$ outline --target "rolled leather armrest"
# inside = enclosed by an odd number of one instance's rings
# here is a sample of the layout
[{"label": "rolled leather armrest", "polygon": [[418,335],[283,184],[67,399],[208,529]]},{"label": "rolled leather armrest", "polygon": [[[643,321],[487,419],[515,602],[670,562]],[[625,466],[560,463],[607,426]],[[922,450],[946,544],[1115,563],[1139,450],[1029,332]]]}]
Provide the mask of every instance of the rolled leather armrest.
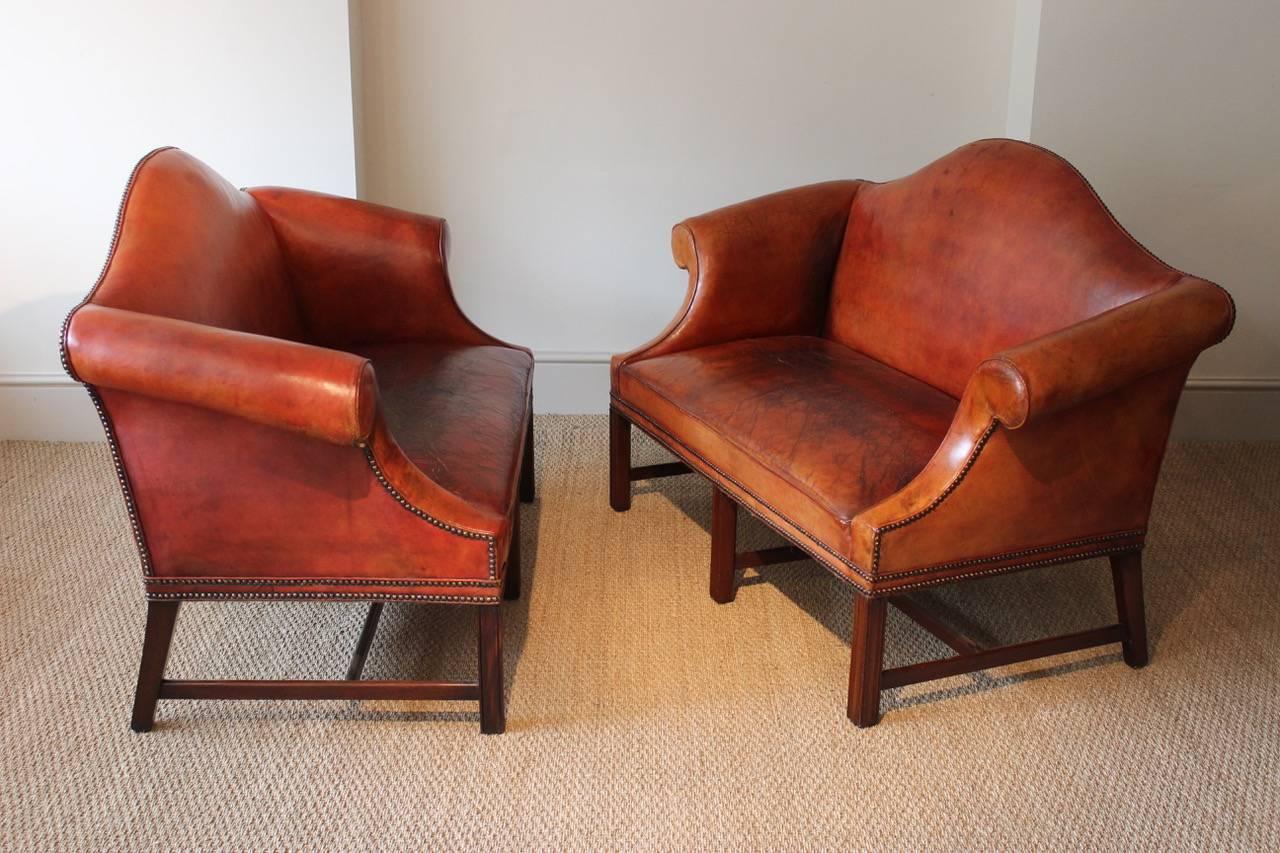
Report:
[{"label": "rolled leather armrest", "polygon": [[981,362],[970,383],[970,391],[984,401],[992,414],[1007,428],[1017,428],[1041,417],[1100,396],[1164,368],[1191,363],[1200,352],[1224,339],[1234,322],[1234,303],[1222,287],[1186,276],[1168,288],[1117,307],[1082,322],[1005,351]]},{"label": "rolled leather armrest", "polygon": [[675,319],[655,339],[632,351],[612,358],[614,371],[627,361],[759,336],[820,333],[831,283],[855,193],[862,182],[849,180],[810,185],[767,195],[687,219],[673,227],[672,250],[677,266],[689,272],[687,296]]},{"label": "rolled leather armrest", "polygon": [[349,353],[269,337],[227,330],[179,320],[89,304],[75,311],[68,325],[65,345],[71,375],[84,383],[209,409],[337,444],[358,444],[368,440],[373,426],[376,403],[376,381],[369,360]]}]

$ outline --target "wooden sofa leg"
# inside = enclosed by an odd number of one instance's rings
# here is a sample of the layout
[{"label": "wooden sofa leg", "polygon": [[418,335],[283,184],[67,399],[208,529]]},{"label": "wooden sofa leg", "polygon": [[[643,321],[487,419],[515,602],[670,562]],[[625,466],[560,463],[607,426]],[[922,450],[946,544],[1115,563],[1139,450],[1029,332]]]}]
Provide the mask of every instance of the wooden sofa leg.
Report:
[{"label": "wooden sofa leg", "polygon": [[1112,555],[1110,559],[1119,620],[1124,633],[1122,644],[1123,659],[1130,667],[1139,668],[1146,665],[1149,658],[1148,651],[1140,550]]},{"label": "wooden sofa leg", "polygon": [[496,605],[478,606],[478,637],[481,731],[485,734],[502,734],[505,729],[504,693],[501,624],[501,607]]},{"label": "wooden sofa leg", "polygon": [[736,595],[735,575],[737,504],[718,487],[713,487],[711,530],[711,551],[710,594],[712,599],[720,604],[732,602]]},{"label": "wooden sofa leg", "polygon": [[142,656],[138,677],[131,723],[131,729],[136,732],[146,732],[152,729],[166,664],[174,631],[180,602],[176,601],[148,601]]},{"label": "wooden sofa leg", "polygon": [[520,512],[518,506],[513,511],[513,516],[502,597],[507,600],[517,600],[521,593],[521,581]]},{"label": "wooden sofa leg", "polygon": [[631,501],[631,423],[611,404],[609,416],[610,490],[610,505],[615,512],[624,512],[630,509]]},{"label": "wooden sofa leg", "polygon": [[880,715],[880,692],[886,611],[886,599],[874,598],[855,592],[852,619],[851,656],[847,715],[859,727],[870,727],[878,722]]},{"label": "wooden sofa leg", "polygon": [[531,503],[535,500],[536,492],[535,486],[534,433],[532,413],[528,423],[519,484],[519,500],[524,503]]}]

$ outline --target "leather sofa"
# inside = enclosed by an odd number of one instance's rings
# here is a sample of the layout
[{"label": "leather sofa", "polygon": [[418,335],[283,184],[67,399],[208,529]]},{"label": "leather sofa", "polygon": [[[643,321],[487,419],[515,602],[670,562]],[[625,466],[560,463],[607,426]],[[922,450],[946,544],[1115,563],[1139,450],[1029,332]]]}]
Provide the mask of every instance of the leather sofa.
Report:
[{"label": "leather sofa", "polygon": [[[1148,661],[1140,555],[1171,422],[1189,369],[1200,352],[1227,336],[1234,320],[1232,299],[1220,287],[1167,266],[1141,246],[1119,225],[1082,176],[1064,160],[1040,147],[1008,140],[985,140],[965,146],[907,177],[883,183],[847,179],[788,190],[688,219],[673,228],[675,262],[689,273],[688,294],[674,321],[651,342],[612,359],[610,497],[615,511],[629,508],[631,481],[692,470],[713,483],[710,591],[718,603],[734,599],[735,571],[810,557],[854,589],[848,715],[861,727],[878,721],[881,689],[1118,641],[1130,666]],[[1099,629],[1012,646],[985,648],[936,618],[910,593],[929,586],[1106,556],[1111,560],[1120,621]],[[950,645],[955,657],[883,671],[882,658],[886,601],[892,602]],[[762,552],[736,553],[736,508],[746,508],[792,543]],[[630,428],[634,423],[682,460],[633,470],[630,463]]]},{"label": "leather sofa", "polygon": [[[348,199],[280,187],[238,190],[197,160],[173,148],[154,151],[138,164],[125,191],[108,260],[92,292],[68,317],[63,332],[64,367],[89,389],[109,439],[141,559],[148,611],[132,727],[150,730],[158,698],[290,698],[479,699],[484,732],[504,730],[500,601],[519,596],[518,498],[534,499],[530,353],[482,332],[464,316],[452,295],[446,265],[445,221]],[[210,600],[292,599],[372,602],[347,678],[333,681],[173,681],[162,676],[180,602]],[[478,612],[479,677],[477,683],[360,680],[383,602],[389,601],[471,605]]]}]

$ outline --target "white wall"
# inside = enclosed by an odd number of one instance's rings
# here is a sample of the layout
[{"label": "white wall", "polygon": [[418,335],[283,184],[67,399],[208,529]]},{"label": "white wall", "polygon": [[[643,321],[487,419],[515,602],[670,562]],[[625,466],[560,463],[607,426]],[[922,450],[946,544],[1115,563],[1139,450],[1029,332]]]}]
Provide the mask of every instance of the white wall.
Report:
[{"label": "white wall", "polygon": [[454,234],[452,265],[462,305],[484,326],[538,350],[538,408],[555,411],[601,410],[606,402],[605,356],[648,338],[668,321],[684,293],[685,277],[669,261],[668,228],[683,217],[771,190],[836,176],[884,178],[906,173],[970,138],[1003,134],[1031,137],[1076,161],[1127,226],[1162,258],[1228,286],[1240,304],[1240,321],[1231,341],[1201,359],[1179,417],[1180,435],[1280,438],[1280,168],[1280,56],[1269,44],[1280,29],[1280,5],[1264,0],[1204,4],[1193,0],[977,0],[971,3],[664,0],[644,4],[506,0],[453,4],[430,0],[231,0],[178,4],[133,0],[104,4],[85,1],[8,7],[0,49],[0,156],[0,438],[94,438],[101,435],[82,391],[61,375],[56,342],[61,318],[92,284],[104,257],[120,192],[134,160],[157,144],[182,145],[239,184],[283,183],[362,196],[450,218]]},{"label": "white wall", "polygon": [[363,194],[371,200],[446,216],[452,228],[451,272],[463,306],[481,325],[498,335],[531,346],[540,356],[535,397],[539,409],[602,411],[608,402],[604,354],[629,348],[651,337],[672,318],[684,294],[686,277],[670,261],[669,228],[684,217],[774,190],[839,177],[887,178],[905,174],[972,138],[1004,134],[1008,101],[1014,2],[802,2],[687,0],[616,3],[570,0],[452,3],[439,0],[356,0],[363,45],[360,140]]},{"label": "white wall", "polygon": [[0,32],[0,113],[5,119],[0,142],[0,306],[0,438],[101,438],[96,420],[80,386],[68,386],[58,361],[58,332],[65,313],[90,289],[105,259],[119,199],[132,166],[146,151],[163,144],[177,145],[204,160],[239,186],[269,183],[303,186],[347,195],[355,194],[352,109],[346,0],[207,0],[179,3],[151,1],[7,3]]},{"label": "white wall", "polygon": [[1041,22],[1042,0],[1016,0],[1012,44],[1005,135],[1011,139],[1030,140],[1035,89],[1036,67]]},{"label": "white wall", "polygon": [[1168,0],[1118,3],[1113,0],[1044,0],[1037,59],[1031,139],[1063,154],[1085,173],[1122,223],[1160,257],[1180,269],[1215,280],[1229,290],[1237,300],[1238,318],[1233,336],[1201,357],[1180,414],[1180,433],[1186,435],[1280,438],[1280,191],[1280,5],[1273,0]]}]

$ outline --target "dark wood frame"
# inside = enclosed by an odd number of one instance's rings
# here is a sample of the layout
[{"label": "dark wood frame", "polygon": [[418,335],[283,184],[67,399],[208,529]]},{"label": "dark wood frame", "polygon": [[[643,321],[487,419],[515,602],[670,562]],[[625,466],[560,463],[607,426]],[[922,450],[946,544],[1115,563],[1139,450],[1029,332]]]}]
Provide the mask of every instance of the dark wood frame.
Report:
[{"label": "dark wood frame", "polygon": [[[505,728],[501,611],[500,602],[478,602],[475,608],[477,613],[479,676],[476,682],[372,680],[360,679],[384,608],[384,601],[371,601],[344,680],[173,680],[163,678],[179,610],[181,600],[148,600],[144,639],[131,722],[132,731],[143,733],[152,730],[159,699],[209,699],[254,700],[264,699],[319,700],[357,699],[368,700],[479,700],[482,734],[501,734]],[[502,592],[503,600],[518,600],[521,586],[519,504],[535,500],[533,425],[530,416],[519,482],[519,500],[512,510],[512,527]]]},{"label": "dark wood frame", "polygon": [[[998,647],[985,647],[939,619],[920,600],[908,594],[875,596],[855,590],[851,630],[851,655],[847,715],[859,728],[874,725],[880,718],[880,695],[883,690],[1113,643],[1121,643],[1124,662],[1135,669],[1146,665],[1148,658],[1140,549],[1110,555],[1119,622],[1080,632]],[[735,598],[737,573],[743,569],[810,559],[809,555],[795,545],[743,552],[736,551],[737,503],[713,482],[711,530],[710,595],[717,603],[729,603]],[[631,421],[616,406],[610,405],[610,503],[615,512],[630,509],[632,481],[696,472],[683,462],[631,467]],[[888,602],[956,652],[954,656],[883,670],[884,632]],[[656,435],[652,437],[664,446],[670,447]]]}]

